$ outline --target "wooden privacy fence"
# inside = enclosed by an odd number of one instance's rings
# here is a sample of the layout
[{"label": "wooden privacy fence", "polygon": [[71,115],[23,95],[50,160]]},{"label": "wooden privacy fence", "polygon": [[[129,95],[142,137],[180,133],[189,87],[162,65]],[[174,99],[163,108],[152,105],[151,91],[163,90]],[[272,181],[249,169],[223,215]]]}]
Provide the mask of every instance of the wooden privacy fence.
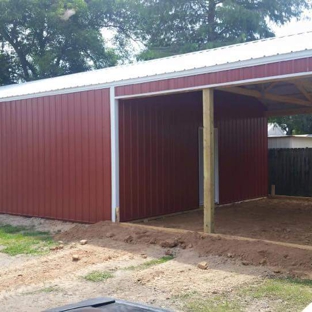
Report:
[{"label": "wooden privacy fence", "polygon": [[275,191],[276,195],[299,196],[312,197],[312,148],[307,148],[303,149],[269,149],[269,194],[271,191],[271,185],[275,185]]}]

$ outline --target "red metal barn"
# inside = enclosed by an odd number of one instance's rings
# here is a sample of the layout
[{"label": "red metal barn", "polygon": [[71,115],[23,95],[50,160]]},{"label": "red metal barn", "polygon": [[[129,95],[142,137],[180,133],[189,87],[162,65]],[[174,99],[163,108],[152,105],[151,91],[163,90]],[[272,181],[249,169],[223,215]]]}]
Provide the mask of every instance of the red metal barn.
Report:
[{"label": "red metal barn", "polygon": [[198,208],[204,202],[205,231],[213,231],[213,216],[214,202],[225,204],[267,196],[267,116],[312,113],[310,100],[312,67],[312,32],[298,35],[264,40],[134,64],[0,88],[0,212],[4,213],[92,223],[103,220],[128,221],[179,212]]}]

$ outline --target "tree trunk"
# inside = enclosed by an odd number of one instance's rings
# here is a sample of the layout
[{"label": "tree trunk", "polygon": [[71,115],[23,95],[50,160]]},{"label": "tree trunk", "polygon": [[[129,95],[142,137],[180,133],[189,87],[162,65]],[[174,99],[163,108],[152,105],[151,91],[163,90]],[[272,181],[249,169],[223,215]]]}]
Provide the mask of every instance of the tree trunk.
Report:
[{"label": "tree trunk", "polygon": [[217,38],[216,27],[215,20],[216,22],[216,5],[215,0],[209,0],[208,5],[208,14],[207,18],[208,28],[208,41],[210,42],[214,42],[216,39]]}]

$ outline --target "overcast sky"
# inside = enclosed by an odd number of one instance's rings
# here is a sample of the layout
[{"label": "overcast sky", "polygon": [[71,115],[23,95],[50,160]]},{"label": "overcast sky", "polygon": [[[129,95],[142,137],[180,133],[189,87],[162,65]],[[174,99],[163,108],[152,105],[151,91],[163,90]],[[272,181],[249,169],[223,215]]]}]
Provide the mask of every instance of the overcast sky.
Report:
[{"label": "overcast sky", "polygon": [[[300,33],[303,32],[312,31],[312,21],[307,19],[308,18],[304,18],[300,21],[298,21],[295,19],[289,23],[284,26],[280,27],[272,27],[276,34],[276,36],[282,36]],[[307,11],[306,16],[308,16],[308,12]]]}]

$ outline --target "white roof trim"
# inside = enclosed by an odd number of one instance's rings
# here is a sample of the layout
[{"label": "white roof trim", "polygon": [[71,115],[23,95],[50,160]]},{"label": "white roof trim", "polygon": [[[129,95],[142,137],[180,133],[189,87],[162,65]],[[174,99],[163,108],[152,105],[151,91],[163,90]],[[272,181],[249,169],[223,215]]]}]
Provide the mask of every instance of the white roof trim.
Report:
[{"label": "white roof trim", "polygon": [[215,49],[202,51],[144,62],[128,65],[119,66],[81,73],[14,85],[6,86],[0,88],[0,102],[17,100],[51,95],[62,94],[121,86],[195,75],[217,72],[228,70],[273,63],[283,61],[298,59],[312,56],[312,32],[277,38],[272,38]]}]

